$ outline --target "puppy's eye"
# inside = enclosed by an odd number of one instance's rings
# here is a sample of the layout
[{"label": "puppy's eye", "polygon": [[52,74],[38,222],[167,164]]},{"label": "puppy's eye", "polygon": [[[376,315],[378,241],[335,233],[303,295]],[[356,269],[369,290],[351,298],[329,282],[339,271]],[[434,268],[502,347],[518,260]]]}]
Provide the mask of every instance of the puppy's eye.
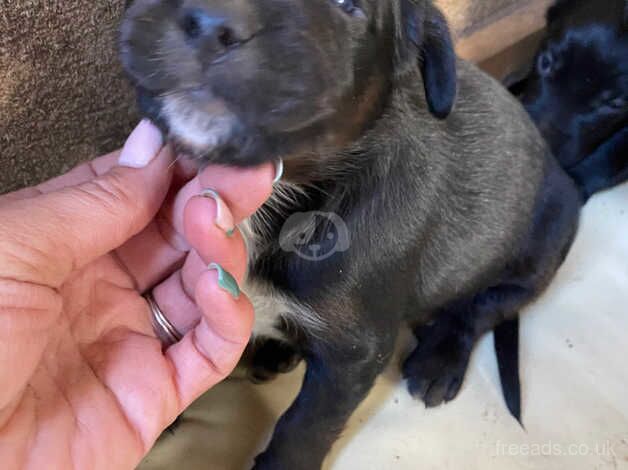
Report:
[{"label": "puppy's eye", "polygon": [[364,12],[360,9],[358,5],[356,0],[332,0],[333,3],[339,7],[346,13],[352,16],[361,18],[365,18]]},{"label": "puppy's eye", "polygon": [[537,68],[538,72],[542,77],[546,77],[552,74],[554,67],[554,56],[550,50],[542,52],[538,57],[537,62]]}]

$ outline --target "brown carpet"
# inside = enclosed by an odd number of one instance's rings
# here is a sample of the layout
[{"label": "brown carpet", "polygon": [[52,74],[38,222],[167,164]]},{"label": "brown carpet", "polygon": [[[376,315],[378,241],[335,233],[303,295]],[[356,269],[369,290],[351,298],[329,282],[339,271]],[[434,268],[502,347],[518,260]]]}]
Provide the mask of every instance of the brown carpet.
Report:
[{"label": "brown carpet", "polygon": [[118,65],[115,44],[116,32],[124,0],[0,0],[0,193],[38,182],[69,168],[79,161],[118,147],[135,120],[134,99]]}]

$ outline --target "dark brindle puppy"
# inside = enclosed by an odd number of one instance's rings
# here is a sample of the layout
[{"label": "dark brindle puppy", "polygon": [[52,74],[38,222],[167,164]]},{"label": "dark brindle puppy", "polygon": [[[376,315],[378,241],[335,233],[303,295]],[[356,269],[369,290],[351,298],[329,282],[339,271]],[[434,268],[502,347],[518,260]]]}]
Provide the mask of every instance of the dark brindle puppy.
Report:
[{"label": "dark brindle puppy", "polygon": [[256,304],[259,336],[274,339],[274,346],[261,348],[273,358],[288,356],[286,343],[292,342],[307,362],[307,372],[298,398],[279,421],[267,450],[256,459],[256,468],[279,470],[318,469],[341,429],[390,359],[401,322],[414,326],[420,343],[403,365],[410,391],[432,407],[456,396],[474,344],[483,333],[515,314],[545,288],[568,250],[577,225],[579,198],[575,186],[556,163],[521,106],[500,85],[470,65],[456,59],[444,17],[429,1],[403,0],[135,0],[122,26],[122,59],[138,88],[142,109],[186,152],[203,164],[214,162],[245,166],[285,158],[287,174],[274,199],[246,227],[252,257],[246,290]]}]

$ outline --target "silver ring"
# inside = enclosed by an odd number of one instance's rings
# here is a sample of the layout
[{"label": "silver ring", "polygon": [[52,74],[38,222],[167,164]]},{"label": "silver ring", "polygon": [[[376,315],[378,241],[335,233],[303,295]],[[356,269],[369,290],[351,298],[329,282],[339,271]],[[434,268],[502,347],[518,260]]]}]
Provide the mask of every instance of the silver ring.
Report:
[{"label": "silver ring", "polygon": [[163,347],[165,349],[179,342],[183,337],[181,334],[168,319],[161,310],[154,298],[152,292],[148,292],[144,296],[149,306],[151,313],[151,322],[155,333],[162,343]]}]

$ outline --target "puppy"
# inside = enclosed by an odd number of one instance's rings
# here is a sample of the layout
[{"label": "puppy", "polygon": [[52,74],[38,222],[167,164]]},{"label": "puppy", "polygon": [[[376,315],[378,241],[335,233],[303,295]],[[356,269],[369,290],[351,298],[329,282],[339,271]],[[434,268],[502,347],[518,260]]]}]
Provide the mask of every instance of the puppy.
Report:
[{"label": "puppy", "polygon": [[273,370],[295,350],[307,361],[307,371],[298,397],[277,424],[269,447],[255,460],[255,469],[318,469],[347,420],[389,361],[402,321],[414,327],[419,344],[402,366],[410,392],[431,407],[453,398],[460,389],[472,348],[481,335],[512,316],[544,290],[570,247],[576,228],[580,203],[576,187],[558,165],[520,104],[499,84],[455,56],[446,20],[429,0],[136,0],[129,8],[121,28],[121,58],[138,91],[141,108],[178,147],[201,164],[216,163],[245,166],[283,158],[286,166],[285,178],[272,200],[242,228],[252,257],[245,290],[256,306],[256,336],[258,347],[257,367]]},{"label": "puppy", "polygon": [[537,54],[535,67],[527,78],[513,88],[538,126],[560,163],[579,184],[586,199],[596,192],[624,181],[628,176],[628,0],[610,0],[602,2],[594,0],[560,0],[547,13],[547,33]]}]

